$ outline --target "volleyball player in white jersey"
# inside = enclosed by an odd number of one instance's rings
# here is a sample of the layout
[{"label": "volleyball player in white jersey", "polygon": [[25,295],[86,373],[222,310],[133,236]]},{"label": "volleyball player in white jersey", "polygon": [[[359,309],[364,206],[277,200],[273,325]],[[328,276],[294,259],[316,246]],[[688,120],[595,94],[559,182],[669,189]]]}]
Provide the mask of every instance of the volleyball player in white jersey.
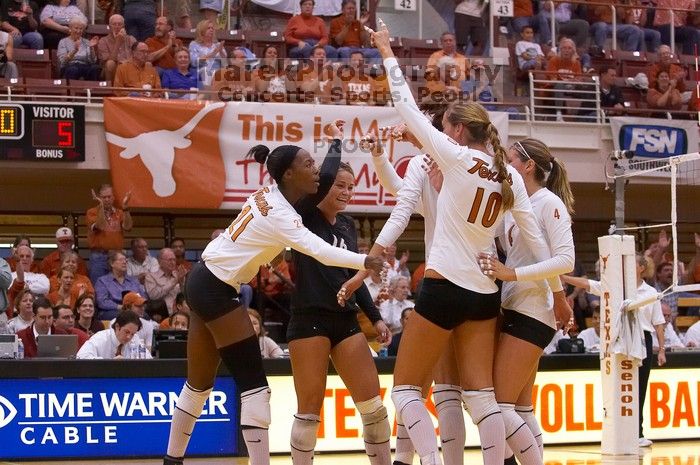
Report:
[{"label": "volleyball player in white jersey", "polygon": [[260,266],[269,262],[287,247],[312,256],[323,264],[358,269],[370,268],[378,272],[383,269],[383,259],[358,254],[330,245],[305,228],[301,218],[292,205],[319,188],[319,174],[311,155],[300,147],[288,145],[279,146],[271,152],[267,147],[258,145],[249,152],[259,163],[265,163],[276,185],[264,187],[248,198],[239,215],[224,232],[210,242],[202,255],[202,259],[189,273],[185,288],[187,301],[192,311],[188,340],[188,378],[176,403],[164,465],[180,465],[196,421],[211,391],[220,361],[224,363],[234,378],[241,395],[241,427],[252,465],[269,465],[269,443],[267,430],[270,422],[270,391],[263,369],[258,342],[246,311],[239,302],[240,284],[249,282],[258,271]]},{"label": "volleyball player in white jersey", "polygon": [[[485,465],[503,465],[505,438],[504,423],[494,395],[492,369],[497,316],[500,310],[500,298],[496,284],[481,272],[478,262],[479,252],[494,252],[495,231],[504,211],[510,210],[520,225],[523,236],[535,251],[538,262],[549,259],[548,249],[536,224],[523,182],[517,172],[506,165],[506,154],[485,109],[477,103],[451,104],[443,118],[444,133],[437,130],[418,108],[390,47],[388,29],[379,21],[381,29],[377,32],[371,31],[373,41],[383,57],[395,107],[423,148],[437,162],[444,179],[438,202],[435,236],[428,258],[424,281],[414,314],[403,335],[395,367],[392,398],[405,423],[423,465],[442,464],[431,419],[421,399],[421,385],[445,349],[450,337],[454,333],[464,403],[479,431]],[[551,279],[553,288],[561,291],[559,279]],[[487,145],[493,147],[494,155],[489,155]]]},{"label": "volleyball player in white jersey", "polygon": [[[503,317],[494,366],[494,379],[496,395],[506,426],[506,435],[512,437],[509,443],[522,465],[542,465],[542,436],[531,406],[532,388],[540,357],[557,330],[557,320],[568,323],[572,315],[567,312],[555,315],[553,294],[542,278],[535,258],[520,235],[520,230],[509,211],[504,218],[504,226],[498,237],[502,248],[507,257],[505,265],[501,264],[496,257],[483,257],[482,268],[486,274],[503,281],[501,300]],[[508,152],[509,163],[522,177],[536,217],[552,256],[551,277],[573,270],[575,256],[570,217],[574,201],[563,164],[551,154],[547,146],[539,140],[530,138],[517,142]],[[564,291],[555,297],[565,299]]]},{"label": "volleyball player in white jersey", "polygon": [[[376,135],[372,133],[363,138],[361,146],[372,153],[372,160],[381,183],[398,200],[374,245],[371,254],[378,255],[382,249],[395,242],[404,231],[414,211],[419,213],[425,218],[425,228],[424,237],[426,253],[430,251],[432,245],[437,211],[437,200],[441,183],[429,177],[429,168],[432,162],[426,155],[414,156],[409,162],[406,173],[403,179],[398,175],[386,156]],[[422,395],[426,396],[433,379],[435,383],[433,391],[434,403],[437,411],[443,460],[446,465],[461,465],[464,461],[464,446],[466,437],[462,404],[462,392],[457,364],[451,342],[433,370],[431,378],[423,384]],[[402,418],[399,413],[397,417],[397,439],[394,465],[405,465],[412,463],[413,447],[410,441]],[[442,116],[447,108],[447,104],[425,110],[436,129],[442,131]],[[361,272],[344,285],[343,298],[351,295],[362,283],[366,273]],[[404,139],[409,142],[416,142],[410,133],[406,131],[405,124],[392,128],[391,137],[399,140]]]}]

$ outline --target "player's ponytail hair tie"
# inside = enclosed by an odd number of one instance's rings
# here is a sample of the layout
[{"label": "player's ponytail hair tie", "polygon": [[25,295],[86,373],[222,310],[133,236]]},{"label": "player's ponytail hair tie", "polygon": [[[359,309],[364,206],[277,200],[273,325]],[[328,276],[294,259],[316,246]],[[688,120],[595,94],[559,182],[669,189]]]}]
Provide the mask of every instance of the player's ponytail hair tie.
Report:
[{"label": "player's ponytail hair tie", "polygon": [[260,144],[251,148],[245,158],[254,158],[259,164],[266,164],[269,173],[276,182],[280,184],[284,173],[289,169],[295,158],[297,153],[301,148],[294,145],[282,145],[277,147],[271,151],[267,146]]}]

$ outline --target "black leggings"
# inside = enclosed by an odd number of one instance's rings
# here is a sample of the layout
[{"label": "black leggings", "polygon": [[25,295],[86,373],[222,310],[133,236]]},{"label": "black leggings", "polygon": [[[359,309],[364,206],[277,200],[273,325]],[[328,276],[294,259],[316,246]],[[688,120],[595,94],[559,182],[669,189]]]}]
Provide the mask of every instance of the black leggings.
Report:
[{"label": "black leggings", "polygon": [[651,332],[648,331],[644,331],[644,340],[646,349],[647,357],[642,361],[642,365],[639,369],[639,390],[640,394],[639,423],[639,438],[643,437],[643,413],[646,394],[649,377],[653,359],[653,349]]}]

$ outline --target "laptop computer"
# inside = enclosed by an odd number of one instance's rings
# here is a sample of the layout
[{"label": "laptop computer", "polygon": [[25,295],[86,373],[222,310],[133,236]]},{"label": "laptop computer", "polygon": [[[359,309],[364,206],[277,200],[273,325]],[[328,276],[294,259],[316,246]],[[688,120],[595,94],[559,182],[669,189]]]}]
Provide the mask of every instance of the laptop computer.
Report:
[{"label": "laptop computer", "polygon": [[159,341],[157,350],[158,358],[163,359],[183,358],[187,358],[187,340],[178,340],[172,339],[170,340],[165,340]]},{"label": "laptop computer", "polygon": [[37,358],[74,358],[78,349],[78,336],[74,334],[54,334],[50,335],[39,335],[37,338]]}]

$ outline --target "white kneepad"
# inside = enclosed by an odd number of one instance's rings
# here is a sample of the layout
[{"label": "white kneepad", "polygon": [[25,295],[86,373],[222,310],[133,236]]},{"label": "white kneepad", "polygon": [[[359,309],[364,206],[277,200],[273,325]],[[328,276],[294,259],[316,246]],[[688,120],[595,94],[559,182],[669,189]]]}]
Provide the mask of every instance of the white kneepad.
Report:
[{"label": "white kneepad", "polygon": [[477,391],[464,391],[462,395],[465,407],[471,417],[474,424],[477,425],[485,418],[491,415],[500,413],[493,388],[485,388]]},{"label": "white kneepad", "polygon": [[524,420],[516,413],[515,409],[515,405],[510,403],[498,403],[498,407],[499,407],[502,414],[505,428],[506,438],[507,439],[511,436],[520,428],[525,425]]},{"label": "white kneepad", "polygon": [[205,403],[212,391],[212,388],[204,390],[197,390],[192,388],[186,381],[177,400],[177,407],[181,410],[196,418],[200,416]]},{"label": "white kneepad", "polygon": [[366,401],[356,402],[357,411],[360,413],[363,425],[363,437],[366,442],[372,444],[380,444],[388,442],[390,438],[391,432],[390,426],[388,420],[388,413],[380,397],[378,396]]},{"label": "white kneepad", "polygon": [[320,422],[320,418],[318,415],[310,414],[295,414],[291,431],[290,442],[291,447],[302,452],[310,452],[315,448],[318,429]]},{"label": "white kneepad", "polygon": [[435,384],[433,391],[433,396],[435,407],[438,412],[452,406],[458,406],[461,410],[462,404],[462,390],[461,386],[446,384]]},{"label": "white kneepad", "polygon": [[422,402],[421,393],[421,387],[410,385],[399,385],[393,387],[391,397],[397,412],[400,415],[403,410],[406,406],[408,404],[415,401]]},{"label": "white kneepad", "polygon": [[270,425],[271,419],[270,401],[271,391],[268,386],[264,386],[241,393],[241,425],[267,429]]}]

